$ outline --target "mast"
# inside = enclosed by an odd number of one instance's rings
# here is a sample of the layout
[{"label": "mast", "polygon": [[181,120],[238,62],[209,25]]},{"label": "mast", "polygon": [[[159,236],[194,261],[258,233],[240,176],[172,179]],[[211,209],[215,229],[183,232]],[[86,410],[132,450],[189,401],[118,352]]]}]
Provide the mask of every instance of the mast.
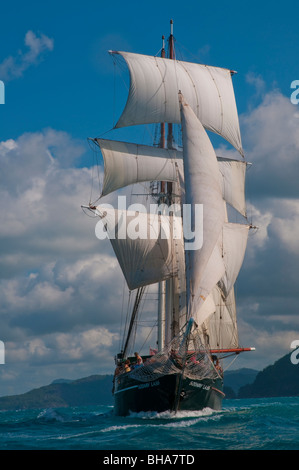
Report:
[{"label": "mast", "polygon": [[135,322],[138,314],[140,304],[144,291],[144,287],[142,287],[137,289],[134,305],[132,313],[129,327],[124,347],[122,349],[122,357],[126,357],[130,340]]},{"label": "mast", "polygon": [[[160,142],[160,146],[161,148],[165,148],[165,124],[166,123],[162,122],[160,128],[161,126]],[[164,58],[165,58],[165,37],[163,34],[162,39],[162,44],[161,57]],[[161,193],[164,192],[165,188],[165,182],[162,181],[161,184]]]},{"label": "mast", "polygon": [[[173,21],[171,18],[170,23],[170,35],[168,40],[169,44],[169,56],[170,60],[175,58],[174,50],[174,46],[173,25]],[[173,125],[172,123],[168,123],[168,127],[167,146],[170,150],[171,149],[173,145]],[[168,193],[170,196],[172,189],[172,183],[168,183]]]},{"label": "mast", "polygon": [[[159,291],[158,298],[159,296],[158,313],[158,350],[161,350],[164,346],[167,343],[175,336],[176,332],[174,314],[175,309],[174,306],[175,278],[170,279],[159,283]],[[172,196],[173,186],[171,182],[167,182],[161,181],[161,191],[160,202],[172,205]],[[175,58],[174,47],[173,24],[172,18],[170,21],[170,35],[168,39],[169,56],[170,60]],[[173,123],[167,123],[167,149],[173,149]],[[164,121],[161,125],[160,147],[165,148],[165,124]],[[165,37],[162,35],[162,44],[161,57],[166,58],[165,49]]]},{"label": "mast", "polygon": [[[160,351],[164,348],[165,344],[165,324],[166,302],[166,281],[160,281],[158,288],[158,335],[157,339],[158,347],[158,351]],[[165,124],[163,121],[160,126],[160,142],[159,146],[162,148],[165,148]],[[165,196],[164,198],[166,184],[165,181],[161,181],[160,186],[160,191],[159,204],[164,202]],[[165,37],[163,34],[162,39],[162,44],[161,57],[165,59]]]},{"label": "mast", "polygon": [[[172,340],[172,338],[176,335],[177,331],[176,325],[178,324],[177,319],[175,319],[175,297],[177,297],[176,292],[176,278],[171,278],[166,281],[166,316],[165,321],[166,343]],[[168,39],[169,59],[175,59],[174,46],[173,25],[173,21],[171,18],[170,23],[170,35]],[[167,144],[168,149],[173,149],[173,123],[168,123]],[[170,206],[173,202],[172,200],[173,184],[169,181],[167,184],[167,202]]]}]

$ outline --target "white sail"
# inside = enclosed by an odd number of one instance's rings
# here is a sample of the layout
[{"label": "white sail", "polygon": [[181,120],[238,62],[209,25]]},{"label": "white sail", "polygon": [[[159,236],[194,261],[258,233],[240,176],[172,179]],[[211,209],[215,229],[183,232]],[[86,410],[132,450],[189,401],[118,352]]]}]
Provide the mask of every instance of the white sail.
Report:
[{"label": "white sail", "polygon": [[211,349],[220,349],[239,348],[238,335],[234,289],[232,288],[227,298],[224,300],[220,289],[216,286],[210,295],[214,303],[215,308],[207,317],[204,324],[206,334],[208,335],[209,341],[209,345]]},{"label": "white sail", "polygon": [[[186,254],[186,284],[189,315],[194,317],[199,311],[211,291],[223,275],[225,270],[223,260],[219,250],[218,242],[225,220],[225,208],[222,197],[221,178],[215,153],[211,143],[202,125],[191,108],[180,94],[182,123],[182,129],[184,152],[184,173],[185,185],[188,189],[185,193],[185,202],[193,207],[196,204],[203,204],[203,245],[201,249],[189,250]],[[197,316],[199,324],[202,320]]]},{"label": "white sail", "polygon": [[223,227],[222,250],[222,254],[225,267],[225,274],[221,277],[220,285],[224,295],[227,297],[232,288],[235,283],[243,262],[245,254],[250,226],[241,224],[231,223],[225,223]]},{"label": "white sail", "polygon": [[211,317],[216,311],[216,306],[212,293],[210,293],[203,304],[201,306],[200,310],[195,313],[195,317],[194,319],[197,325],[203,325],[206,320],[207,319]]},{"label": "white sail", "polygon": [[131,143],[107,140],[105,139],[96,139],[103,155],[105,168],[103,185],[102,196],[106,195],[116,190],[132,184],[148,181],[176,181],[178,168],[181,172],[183,167],[182,156],[182,152]]},{"label": "white sail", "polygon": [[[133,143],[114,141],[103,139],[96,139],[102,153],[105,167],[102,194],[104,196],[116,190],[132,184],[148,181],[180,181],[184,192],[183,157],[183,153],[178,150],[171,150],[144,145],[140,145]],[[222,176],[221,182],[222,188],[222,192],[224,200],[238,211],[246,217],[245,189],[245,182],[246,162],[227,158],[217,157],[220,172]]]},{"label": "white sail", "polygon": [[[107,233],[118,261],[130,290],[146,285],[150,285],[174,276],[177,274],[178,266],[178,256],[183,256],[183,245],[182,222],[180,217],[153,214],[107,208],[103,206],[97,206],[96,210],[101,220],[103,228]],[[105,235],[103,229],[101,235]]]},{"label": "white sail", "polygon": [[[218,241],[217,247],[222,253],[225,270],[221,278],[214,287],[195,317],[196,322],[202,325],[202,327],[209,339],[209,345],[211,349],[224,348],[238,348],[238,334],[236,316],[236,309],[234,291],[234,285],[243,262],[248,237],[249,225],[245,225],[225,222]],[[211,271],[213,268],[213,259],[211,259]]]},{"label": "white sail", "polygon": [[[123,340],[115,360],[117,366],[113,388],[116,415],[125,416],[131,411],[198,410],[208,406],[219,410],[223,396],[222,359],[247,348],[239,348],[234,289],[243,262],[250,227],[240,214],[246,218],[245,187],[246,161],[217,157],[207,132],[212,131],[227,140],[243,156],[238,117],[230,70],[175,60],[172,25],[169,40],[169,59],[122,52],[112,52],[126,61],[130,74],[130,88],[126,104],[115,128],[156,123],[161,125],[161,147],[167,142],[168,149],[98,138],[91,140],[100,147],[104,162],[104,182],[99,199],[130,185],[139,184],[145,191],[137,191],[138,202],[127,207],[126,196],[118,196],[118,209],[103,202],[97,206],[93,203],[83,206],[84,211],[92,211],[100,220],[96,225],[96,236],[101,239],[108,238],[130,291],[137,289],[130,320],[126,319]],[[143,287],[158,284],[158,299],[150,297],[151,308],[157,300],[157,322],[137,335],[137,326],[144,328],[138,317],[146,291]],[[157,328],[157,350],[150,347],[151,359],[144,361],[143,367],[124,368],[122,362],[136,350],[145,355],[145,334],[151,342],[154,329]],[[174,148],[172,124],[181,124],[183,151]],[[156,385],[154,395],[147,391],[152,384]],[[151,314],[147,316],[147,322],[154,320]],[[161,55],[165,55],[164,38]],[[243,219],[243,224],[230,222]]]},{"label": "white sail", "polygon": [[177,94],[180,90],[187,101],[205,128],[220,135],[229,142],[243,155],[238,116],[230,70],[222,68],[168,59],[125,52],[112,52],[120,55],[126,60],[130,73],[130,87],[128,99],[124,110],[115,127],[122,127],[143,124],[166,122],[175,123],[180,123],[180,112],[177,100]]},{"label": "white sail", "polygon": [[208,262],[204,273],[200,282],[200,287],[197,292],[194,296],[193,302],[194,306],[193,311],[195,320],[198,325],[202,325],[206,320],[212,314],[216,311],[216,307],[213,296],[212,297],[212,292],[217,283],[225,274],[225,268],[221,254],[219,249],[219,245],[217,244],[214,249],[210,257]]},{"label": "white sail", "polygon": [[220,171],[222,175],[222,186],[223,196],[226,202],[233,207],[245,217],[246,217],[245,187],[245,177],[247,162],[230,159],[221,157],[217,157],[218,162]]},{"label": "white sail", "polygon": [[[245,225],[232,223],[224,223],[223,227],[216,246],[206,268],[205,273],[201,282],[201,286],[200,295],[203,296],[206,291],[207,297],[204,303],[196,313],[195,319],[197,323],[202,323],[206,321],[210,315],[216,312],[216,305],[219,305],[220,301],[218,298],[221,292],[221,298],[228,299],[236,280],[242,265],[247,244],[249,225]],[[215,266],[220,266],[224,266],[224,270],[222,274],[221,279],[217,279],[214,285],[218,282],[218,286],[210,293],[209,288],[213,282]],[[215,301],[215,290],[219,293]],[[224,306],[224,300],[221,302]]]}]

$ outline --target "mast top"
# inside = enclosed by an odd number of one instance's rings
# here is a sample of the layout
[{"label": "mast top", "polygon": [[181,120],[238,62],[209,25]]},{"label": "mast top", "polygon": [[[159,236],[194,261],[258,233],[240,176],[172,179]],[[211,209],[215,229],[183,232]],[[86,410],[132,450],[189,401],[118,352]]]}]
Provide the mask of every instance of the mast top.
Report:
[{"label": "mast top", "polygon": [[172,37],[173,35],[173,21],[171,18],[170,23],[170,33]]},{"label": "mast top", "polygon": [[168,38],[169,46],[169,58],[171,59],[175,59],[174,44],[173,27],[173,21],[171,18],[170,23],[170,25],[171,29],[169,39]]}]

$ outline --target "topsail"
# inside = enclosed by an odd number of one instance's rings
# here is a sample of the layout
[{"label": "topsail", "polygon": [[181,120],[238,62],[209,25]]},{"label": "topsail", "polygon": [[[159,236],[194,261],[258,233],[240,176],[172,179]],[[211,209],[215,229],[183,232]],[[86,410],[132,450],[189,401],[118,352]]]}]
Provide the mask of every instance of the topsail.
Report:
[{"label": "topsail", "polygon": [[130,87],[128,99],[124,110],[115,127],[117,128],[135,125],[166,122],[171,123],[180,123],[180,111],[177,96],[178,91],[180,90],[202,124],[206,129],[220,135],[234,146],[243,157],[243,152],[237,110],[231,76],[232,72],[228,69],[169,59],[125,52],[114,52],[114,54],[119,54],[124,58],[128,65],[130,73]]}]

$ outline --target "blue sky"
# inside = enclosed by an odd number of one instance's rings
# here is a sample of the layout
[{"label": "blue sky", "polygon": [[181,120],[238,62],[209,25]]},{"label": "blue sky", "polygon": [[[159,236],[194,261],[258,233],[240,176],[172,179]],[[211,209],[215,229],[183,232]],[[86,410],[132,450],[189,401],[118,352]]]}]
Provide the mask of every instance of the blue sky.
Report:
[{"label": "blue sky", "polygon": [[256,346],[257,351],[239,360],[237,367],[263,368],[289,352],[291,341],[299,337],[297,272],[299,257],[297,236],[299,225],[298,161],[299,157],[298,119],[299,107],[290,103],[291,81],[299,79],[298,61],[299,33],[296,2],[177,2],[105,2],[97,1],[73,2],[14,2],[1,6],[0,53],[0,78],[5,84],[5,105],[0,106],[1,221],[0,238],[1,259],[0,264],[0,338],[6,345],[6,364],[0,365],[1,383],[0,395],[18,393],[46,384],[59,377],[78,378],[94,373],[111,373],[119,339],[118,324],[123,282],[112,259],[110,246],[100,248],[94,235],[94,222],[83,217],[79,204],[88,202],[93,156],[85,138],[101,135],[113,127],[113,119],[119,116],[125,96],[121,78],[116,76],[118,95],[114,105],[114,66],[106,50],[115,49],[150,54],[159,53],[162,35],[169,36],[169,20],[173,18],[177,57],[237,70],[234,83],[245,153],[254,165],[248,175],[248,199],[253,220],[261,229],[251,240],[237,287],[240,335],[244,346]]},{"label": "blue sky", "polygon": [[253,89],[244,79],[249,71],[261,76],[269,88],[275,83],[284,94],[289,94],[291,77],[296,77],[296,45],[299,39],[299,34],[296,22],[296,2],[277,2],[270,4],[254,1],[242,6],[237,2],[222,3],[192,2],[171,2],[175,5],[170,8],[170,3],[152,2],[150,7],[140,6],[140,2],[114,2],[113,7],[107,2],[51,2],[44,4],[37,2],[24,3],[12,1],[9,6],[2,6],[1,17],[1,57],[16,56],[20,50],[25,51],[24,38],[28,30],[46,35],[54,41],[53,53],[44,54],[43,61],[37,66],[28,67],[21,80],[15,79],[6,84],[7,102],[1,133],[8,131],[13,137],[24,131],[31,132],[48,126],[64,130],[83,139],[88,135],[107,130],[107,119],[105,110],[111,99],[110,76],[104,69],[113,61],[104,55],[107,48],[125,49],[143,53],[154,54],[161,48],[161,34],[169,35],[169,17],[174,19],[174,31],[178,48],[188,58],[194,56],[207,63],[232,68],[239,72],[235,83],[240,113],[246,109]]}]

